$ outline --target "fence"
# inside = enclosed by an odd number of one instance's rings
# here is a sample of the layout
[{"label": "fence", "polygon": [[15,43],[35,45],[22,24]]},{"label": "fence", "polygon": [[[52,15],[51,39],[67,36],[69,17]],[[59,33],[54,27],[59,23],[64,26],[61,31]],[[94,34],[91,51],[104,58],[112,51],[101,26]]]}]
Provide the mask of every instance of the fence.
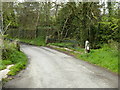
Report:
[{"label": "fence", "polygon": [[9,30],[5,33],[7,34],[11,37],[16,38],[22,38],[31,39],[36,37],[36,30],[21,30],[11,29],[13,30]]},{"label": "fence", "polygon": [[7,33],[10,37],[15,38],[22,38],[25,39],[23,38],[28,39],[32,39],[40,36],[45,37],[47,35],[51,35],[52,34],[54,30],[52,28],[48,29],[50,28],[42,28],[38,27],[40,28],[36,28],[36,30],[23,30],[15,29],[11,29],[7,30],[6,35]]},{"label": "fence", "polygon": [[80,43],[78,41],[74,40],[62,40],[50,38],[47,38],[46,41],[47,45],[49,43],[64,43],[64,47],[73,47],[73,48],[80,45]]}]

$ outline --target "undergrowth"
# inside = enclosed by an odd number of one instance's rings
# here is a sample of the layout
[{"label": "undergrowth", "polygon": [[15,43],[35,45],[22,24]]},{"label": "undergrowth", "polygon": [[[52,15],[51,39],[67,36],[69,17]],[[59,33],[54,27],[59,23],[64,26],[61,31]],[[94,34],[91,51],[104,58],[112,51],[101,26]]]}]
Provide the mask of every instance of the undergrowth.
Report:
[{"label": "undergrowth", "polygon": [[114,50],[110,48],[105,48],[104,46],[104,48],[93,50],[90,51],[92,52],[85,54],[86,53],[79,55],[76,56],[81,59],[89,62],[93,64],[95,64],[99,66],[103,67],[112,71],[118,73],[118,51],[116,50]]},{"label": "undergrowth", "polygon": [[11,67],[9,73],[8,71],[8,75],[11,75],[9,76],[14,75],[15,75],[20,71],[23,69],[25,69],[27,62],[27,58],[25,54],[23,52],[19,51],[18,50],[16,47],[17,46],[13,44],[15,43],[9,42],[6,41],[4,44],[5,48],[4,48],[2,56],[3,60],[0,60],[0,70],[2,70],[6,68],[8,64],[9,65],[13,64],[15,65]]}]

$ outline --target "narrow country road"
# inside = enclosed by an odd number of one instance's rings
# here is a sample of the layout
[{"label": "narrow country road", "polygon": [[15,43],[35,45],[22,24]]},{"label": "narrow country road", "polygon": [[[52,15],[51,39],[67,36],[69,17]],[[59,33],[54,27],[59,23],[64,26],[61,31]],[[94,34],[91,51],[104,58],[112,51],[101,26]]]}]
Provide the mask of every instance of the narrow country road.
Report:
[{"label": "narrow country road", "polygon": [[90,64],[84,61],[76,59],[73,57],[57,51],[46,47],[39,47],[27,45],[21,45],[21,50],[28,56],[29,60],[29,64],[26,70],[23,71],[18,74],[15,79],[14,79],[10,81],[3,86],[6,88],[118,88],[118,79],[117,75],[115,75],[101,68]]}]

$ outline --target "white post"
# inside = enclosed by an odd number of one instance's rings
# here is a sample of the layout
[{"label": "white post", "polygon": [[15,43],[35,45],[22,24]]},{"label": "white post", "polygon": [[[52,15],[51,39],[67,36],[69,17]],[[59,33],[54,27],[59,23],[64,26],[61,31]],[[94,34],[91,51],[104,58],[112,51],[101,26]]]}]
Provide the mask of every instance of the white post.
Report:
[{"label": "white post", "polygon": [[90,51],[89,41],[87,40],[86,39],[85,46],[85,53],[89,53]]}]

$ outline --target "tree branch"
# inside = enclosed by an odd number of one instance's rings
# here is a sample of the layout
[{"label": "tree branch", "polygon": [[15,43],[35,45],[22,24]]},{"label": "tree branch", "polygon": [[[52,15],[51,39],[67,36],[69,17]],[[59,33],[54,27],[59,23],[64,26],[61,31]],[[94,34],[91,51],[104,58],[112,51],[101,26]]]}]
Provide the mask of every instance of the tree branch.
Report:
[{"label": "tree branch", "polygon": [[8,29],[9,25],[10,27],[11,22],[9,22],[9,23],[6,27],[3,33],[4,35],[5,33]]}]

